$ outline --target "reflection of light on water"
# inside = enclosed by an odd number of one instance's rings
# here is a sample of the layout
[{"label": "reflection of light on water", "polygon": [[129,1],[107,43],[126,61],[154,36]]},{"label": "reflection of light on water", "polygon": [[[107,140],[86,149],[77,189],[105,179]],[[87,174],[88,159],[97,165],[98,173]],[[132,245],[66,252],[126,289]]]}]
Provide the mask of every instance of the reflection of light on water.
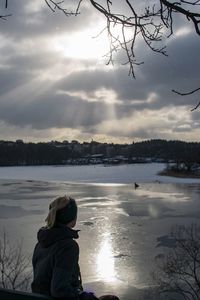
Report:
[{"label": "reflection of light on water", "polygon": [[160,192],[148,190],[148,191],[141,190],[137,190],[137,195],[142,196],[143,196],[150,199],[153,198],[160,198],[160,200],[174,202],[183,202],[191,200],[189,199],[191,198],[186,196],[182,193],[174,193]]},{"label": "reflection of light on water", "polygon": [[92,183],[91,181],[90,185],[96,186],[100,186],[104,187],[102,186],[109,187],[118,187],[125,186],[128,184],[122,183]]},{"label": "reflection of light on water", "polygon": [[104,236],[105,238],[100,246],[99,252],[97,255],[97,273],[101,280],[102,279],[104,281],[115,281],[116,279],[116,273],[114,264],[114,260],[111,242],[110,234],[108,234]]}]

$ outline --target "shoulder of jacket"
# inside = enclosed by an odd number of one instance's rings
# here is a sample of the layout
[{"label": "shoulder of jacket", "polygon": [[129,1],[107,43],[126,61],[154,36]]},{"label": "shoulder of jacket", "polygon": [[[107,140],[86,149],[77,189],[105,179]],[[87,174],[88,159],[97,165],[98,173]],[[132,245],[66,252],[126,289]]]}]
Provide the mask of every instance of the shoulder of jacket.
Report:
[{"label": "shoulder of jacket", "polygon": [[79,246],[77,242],[75,240],[71,239],[63,239],[65,240],[61,240],[56,243],[57,245],[56,249],[57,248],[59,248],[60,251],[75,251],[79,252]]}]

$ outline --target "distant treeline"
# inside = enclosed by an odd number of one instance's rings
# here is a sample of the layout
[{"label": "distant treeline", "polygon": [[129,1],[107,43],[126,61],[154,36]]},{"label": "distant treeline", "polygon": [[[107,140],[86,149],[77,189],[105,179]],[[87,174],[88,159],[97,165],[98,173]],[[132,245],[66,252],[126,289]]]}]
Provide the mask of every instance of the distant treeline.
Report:
[{"label": "distant treeline", "polygon": [[74,141],[70,142],[66,141],[60,142],[56,141],[32,143],[26,143],[21,140],[14,141],[0,141],[0,166],[34,165],[52,165],[75,164],[100,163],[125,162],[129,163],[140,162],[169,162],[194,164],[195,163],[200,164],[200,143],[195,142],[190,143],[179,141],[151,140],[129,144],[100,143],[95,141],[79,143],[78,141]]}]

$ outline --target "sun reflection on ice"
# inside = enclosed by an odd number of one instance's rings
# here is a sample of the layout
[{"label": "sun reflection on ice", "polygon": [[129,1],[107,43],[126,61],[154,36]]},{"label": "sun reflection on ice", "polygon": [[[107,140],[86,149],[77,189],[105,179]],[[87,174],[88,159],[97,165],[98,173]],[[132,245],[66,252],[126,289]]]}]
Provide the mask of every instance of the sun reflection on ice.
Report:
[{"label": "sun reflection on ice", "polygon": [[112,241],[110,235],[110,233],[108,233],[103,236],[103,240],[101,244],[100,243],[100,248],[98,253],[97,256],[97,274],[101,280],[108,282],[111,282],[116,281],[117,277],[116,279],[115,261],[112,246]]}]

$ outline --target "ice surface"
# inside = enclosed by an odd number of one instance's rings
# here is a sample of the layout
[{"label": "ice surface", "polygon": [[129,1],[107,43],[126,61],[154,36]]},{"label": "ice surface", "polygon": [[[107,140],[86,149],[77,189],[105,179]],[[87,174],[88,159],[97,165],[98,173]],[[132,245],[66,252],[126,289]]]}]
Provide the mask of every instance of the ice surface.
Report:
[{"label": "ice surface", "polygon": [[85,182],[92,183],[131,183],[152,182],[159,181],[157,182],[180,183],[200,183],[200,179],[182,178],[176,178],[156,175],[165,168],[165,164],[159,163],[154,163],[150,164],[138,164],[110,166],[97,165],[77,166],[36,166],[14,167],[0,167],[0,179],[17,179],[51,181]]},{"label": "ice surface", "polygon": [[[80,252],[80,262],[84,284],[88,288],[96,291],[98,295],[105,293],[115,293],[125,300],[137,299],[148,285],[152,284],[150,273],[155,267],[156,259],[160,257],[174,245],[169,235],[172,225],[179,224],[186,224],[199,221],[200,211],[200,180],[171,178],[159,176],[155,174],[165,167],[161,164],[143,164],[141,165],[128,165],[108,167],[100,166],[80,166],[74,167],[70,166],[56,167],[8,167],[0,168],[0,224],[0,228],[6,230],[12,242],[23,239],[23,249],[31,256],[36,240],[36,235],[39,227],[44,225],[44,220],[47,214],[49,202],[59,195],[68,194],[77,199],[79,210],[77,229],[81,229],[79,238]],[[139,183],[139,189],[134,189],[134,182]]]}]

